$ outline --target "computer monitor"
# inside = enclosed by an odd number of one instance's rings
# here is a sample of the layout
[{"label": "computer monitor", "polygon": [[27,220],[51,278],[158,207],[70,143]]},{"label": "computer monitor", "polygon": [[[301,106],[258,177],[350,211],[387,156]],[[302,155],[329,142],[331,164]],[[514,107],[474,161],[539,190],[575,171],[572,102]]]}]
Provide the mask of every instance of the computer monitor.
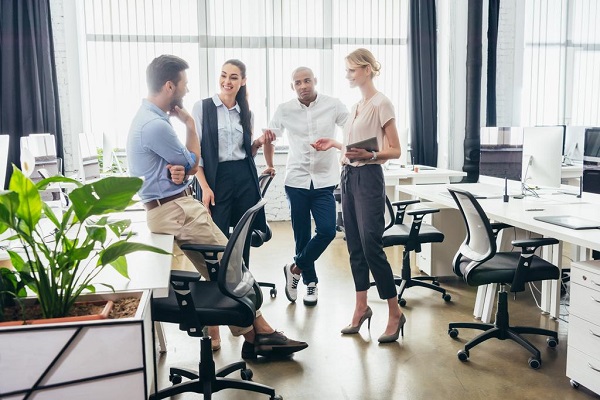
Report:
[{"label": "computer monitor", "polygon": [[584,140],[585,132],[588,127],[582,126],[567,126],[565,133],[565,140],[563,156],[564,156],[564,164],[569,165],[577,164],[581,165],[583,162]]},{"label": "computer monitor", "polygon": [[600,128],[589,128],[585,130],[584,154],[583,155],[584,164],[587,165],[600,166]]},{"label": "computer monitor", "polygon": [[523,128],[523,152],[522,175],[522,182],[527,186],[555,188],[559,188],[561,183],[561,172],[563,140],[563,126],[554,126],[552,127],[529,127]]},{"label": "computer monitor", "polygon": [[523,129],[519,127],[482,127],[480,134],[480,164],[479,173],[483,175],[519,181],[521,180],[523,145]]}]

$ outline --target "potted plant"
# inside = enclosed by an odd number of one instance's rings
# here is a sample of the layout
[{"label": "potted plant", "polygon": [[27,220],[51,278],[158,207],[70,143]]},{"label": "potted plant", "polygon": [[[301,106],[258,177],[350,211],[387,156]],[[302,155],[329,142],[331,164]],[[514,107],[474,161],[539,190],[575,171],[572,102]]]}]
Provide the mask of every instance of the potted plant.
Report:
[{"label": "potted plant", "polygon": [[[170,253],[155,247],[131,241],[132,233],[126,233],[131,222],[126,219],[109,219],[108,214],[124,211],[126,207],[134,203],[132,199],[142,185],[141,179],[130,177],[109,177],[84,185],[75,180],[59,176],[43,179],[35,184],[14,165],[8,191],[0,192],[0,234],[10,232],[7,240],[18,245],[9,247],[8,251],[13,269],[0,267],[0,306],[12,301],[22,304],[26,320],[29,302],[21,300],[26,291],[34,296],[45,318],[65,317],[83,293],[95,293],[98,284],[93,281],[105,267],[110,266],[127,278],[127,254],[138,251],[150,251],[163,254]],[[142,345],[152,338],[149,307],[140,313],[137,323],[141,331],[131,330],[132,320],[122,323],[97,321],[93,322],[65,324],[65,329],[53,323],[46,329],[67,336],[57,339],[57,347],[47,355],[42,353],[55,340],[35,326],[0,328],[0,342],[12,345],[0,347],[0,365],[11,360],[9,366],[14,373],[15,379],[2,379],[0,383],[0,397],[20,394],[30,391],[40,391],[47,387],[57,388],[64,384],[66,388],[59,398],[70,398],[68,389],[89,382],[95,383],[105,375],[117,383],[120,378],[129,379],[131,374],[137,367],[129,365],[140,355],[141,361],[133,363],[143,365],[142,381],[143,390],[148,391],[146,364],[154,364],[148,358],[147,346]],[[58,213],[42,200],[41,193],[49,184],[65,183],[76,187],[68,195],[68,205]],[[107,345],[106,349],[93,349],[90,355],[76,355],[79,345],[87,340],[104,341],[107,336],[113,336],[123,343],[130,339],[132,344]],[[89,372],[90,366],[80,366],[79,362],[99,352],[112,354],[107,366],[99,365],[100,372]],[[29,365],[14,365],[22,360],[31,363],[35,358],[42,366],[40,374],[48,380],[25,378],[31,373]],[[115,333],[107,329],[118,325],[127,326],[131,333]],[[144,293],[139,301],[148,307],[150,294]],[[115,359],[122,352],[128,365],[123,366]],[[87,331],[97,325],[105,328],[101,334]],[[64,378],[64,368],[78,376]],[[53,377],[60,376],[60,382],[51,382]],[[89,364],[98,364],[98,360],[88,360]],[[117,371],[130,371],[122,374]]]}]

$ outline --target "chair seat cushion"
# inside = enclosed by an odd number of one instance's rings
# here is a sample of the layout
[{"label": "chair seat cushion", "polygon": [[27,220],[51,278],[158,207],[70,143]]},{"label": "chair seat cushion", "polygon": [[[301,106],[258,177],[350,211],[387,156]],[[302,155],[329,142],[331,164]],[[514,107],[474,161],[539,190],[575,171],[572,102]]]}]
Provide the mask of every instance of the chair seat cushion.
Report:
[{"label": "chair seat cushion", "polygon": [[[467,283],[472,286],[476,286],[485,285],[491,283],[498,283],[509,284],[513,282],[514,276],[521,253],[519,252],[502,252],[497,254],[491,259],[469,272],[467,279]],[[558,279],[560,276],[560,271],[555,265],[537,256],[531,256],[531,264],[524,276],[524,282]],[[468,262],[467,259],[462,262]]]},{"label": "chair seat cushion", "polygon": [[[398,225],[393,225],[383,233],[383,239],[384,247],[399,245],[406,245],[408,242],[411,226],[409,225],[402,224]],[[434,243],[443,242],[444,238],[444,234],[434,227],[428,224],[422,224],[420,230],[418,237],[417,236],[418,243]]]},{"label": "chair seat cushion", "polygon": [[[234,299],[224,296],[219,289],[217,282],[201,281],[190,283],[190,288],[196,311],[196,315],[199,321],[200,325],[206,326],[211,325],[224,325],[249,326],[253,323],[255,316],[254,304],[246,298]],[[182,323],[184,320],[176,298],[173,288],[169,289],[169,296],[165,298],[154,298],[152,302],[152,320],[159,321],[175,323]]]}]

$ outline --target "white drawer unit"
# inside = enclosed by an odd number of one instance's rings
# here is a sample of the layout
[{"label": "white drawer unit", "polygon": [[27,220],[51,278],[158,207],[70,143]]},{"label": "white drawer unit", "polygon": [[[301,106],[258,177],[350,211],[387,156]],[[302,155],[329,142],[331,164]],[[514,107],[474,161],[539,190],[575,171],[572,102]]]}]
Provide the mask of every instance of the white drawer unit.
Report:
[{"label": "white drawer unit", "polygon": [[570,308],[568,339],[567,367],[566,374],[571,380],[571,386],[578,387],[580,383],[596,393],[600,393],[600,261],[589,261],[572,263],[571,270]]}]

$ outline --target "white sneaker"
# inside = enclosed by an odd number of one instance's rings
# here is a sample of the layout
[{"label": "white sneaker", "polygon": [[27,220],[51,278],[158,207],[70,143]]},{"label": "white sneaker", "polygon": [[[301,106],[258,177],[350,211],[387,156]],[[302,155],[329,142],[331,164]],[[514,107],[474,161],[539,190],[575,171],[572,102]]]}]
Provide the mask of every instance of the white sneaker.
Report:
[{"label": "white sneaker", "polygon": [[293,264],[286,264],[283,269],[286,282],[285,291],[286,296],[290,302],[295,302],[297,298],[297,290],[298,284],[300,280],[300,274],[295,274],[291,272],[291,268]]},{"label": "white sneaker", "polygon": [[307,286],[307,290],[306,294],[303,299],[304,304],[308,306],[314,306],[317,304],[318,298],[318,291],[317,284],[314,282],[310,282]]}]

